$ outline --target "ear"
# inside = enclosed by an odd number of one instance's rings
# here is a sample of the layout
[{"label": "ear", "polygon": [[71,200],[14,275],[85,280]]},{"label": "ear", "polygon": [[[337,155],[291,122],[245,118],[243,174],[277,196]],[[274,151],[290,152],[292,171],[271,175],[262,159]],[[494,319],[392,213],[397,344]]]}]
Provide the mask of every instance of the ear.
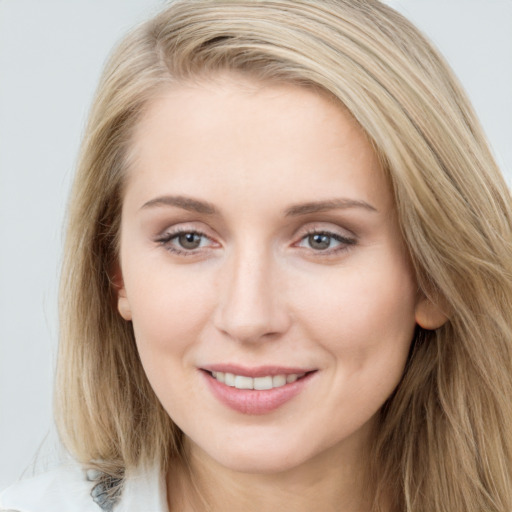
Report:
[{"label": "ear", "polygon": [[112,282],[117,298],[117,308],[119,313],[124,320],[128,321],[132,321],[132,314],[130,305],[128,300],[120,267],[117,264],[113,274]]},{"label": "ear", "polygon": [[433,330],[437,329],[446,323],[448,319],[448,317],[439,305],[433,302],[422,293],[416,305],[415,312],[415,322],[422,328],[428,330]]}]

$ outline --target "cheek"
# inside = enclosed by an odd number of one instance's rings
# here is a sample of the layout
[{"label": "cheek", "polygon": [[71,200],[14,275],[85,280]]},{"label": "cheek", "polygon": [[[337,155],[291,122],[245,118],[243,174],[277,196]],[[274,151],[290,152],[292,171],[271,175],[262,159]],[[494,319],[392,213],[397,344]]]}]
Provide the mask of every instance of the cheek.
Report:
[{"label": "cheek", "polygon": [[187,411],[191,400],[200,399],[195,395],[197,391],[190,385],[191,373],[190,369],[195,348],[210,317],[211,294],[204,288],[189,285],[191,281],[153,268],[152,272],[128,284],[128,294],[132,311],[132,323],[137,347],[142,365],[153,390],[169,415],[177,421],[182,417],[183,411]]},{"label": "cheek", "polygon": [[[171,364],[174,358],[183,357],[199,337],[212,315],[214,296],[214,289],[191,272],[171,271],[167,265],[162,268],[152,266],[143,272],[140,267],[136,273],[127,269],[126,289],[132,312],[132,322],[136,341],[143,364],[149,368],[164,368],[166,364]],[[128,276],[134,276],[132,281]]]},{"label": "cheek", "polygon": [[299,290],[305,288],[305,283],[298,283],[296,294],[301,299],[297,302],[300,312],[297,316],[302,317],[308,332],[308,336],[324,347],[339,364],[347,366],[347,371],[354,372],[372,367],[384,371],[386,365],[391,369],[402,368],[414,333],[416,290],[415,281],[407,263],[398,257],[389,259],[387,263],[381,259],[380,264],[364,265],[364,271],[348,266],[331,273],[322,279],[309,284],[309,295],[300,294]]},{"label": "cheek", "polygon": [[329,399],[322,404],[323,414],[331,418],[334,437],[337,430],[343,428],[346,433],[355,431],[372,418],[392,393],[402,377],[415,329],[414,312],[416,289],[414,280],[409,272],[396,271],[392,265],[386,271],[345,272],[328,280],[329,293],[317,290],[302,300],[302,314],[309,337],[329,355],[326,368],[329,375],[324,393]]}]

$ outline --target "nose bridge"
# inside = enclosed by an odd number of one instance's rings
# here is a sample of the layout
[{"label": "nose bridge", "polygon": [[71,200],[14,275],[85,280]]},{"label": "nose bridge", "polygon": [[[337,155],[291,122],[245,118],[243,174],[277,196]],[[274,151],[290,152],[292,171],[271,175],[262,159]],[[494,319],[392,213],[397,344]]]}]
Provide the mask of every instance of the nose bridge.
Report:
[{"label": "nose bridge", "polygon": [[241,245],[230,255],[226,264],[227,270],[224,274],[220,292],[219,309],[217,313],[217,327],[232,338],[243,342],[257,341],[284,332],[288,326],[286,310],[278,284],[276,262],[271,252],[260,245],[249,242]]}]

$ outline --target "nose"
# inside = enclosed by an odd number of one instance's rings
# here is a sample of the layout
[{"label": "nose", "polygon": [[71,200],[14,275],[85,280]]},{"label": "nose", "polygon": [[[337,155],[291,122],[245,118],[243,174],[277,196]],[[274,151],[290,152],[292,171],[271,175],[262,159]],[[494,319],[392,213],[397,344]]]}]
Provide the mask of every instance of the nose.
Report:
[{"label": "nose", "polygon": [[284,295],[284,278],[280,273],[277,265],[270,255],[261,250],[250,248],[233,255],[226,264],[226,271],[219,286],[219,300],[214,319],[215,327],[224,334],[237,341],[247,343],[253,343],[277,338],[288,330],[291,322]]}]

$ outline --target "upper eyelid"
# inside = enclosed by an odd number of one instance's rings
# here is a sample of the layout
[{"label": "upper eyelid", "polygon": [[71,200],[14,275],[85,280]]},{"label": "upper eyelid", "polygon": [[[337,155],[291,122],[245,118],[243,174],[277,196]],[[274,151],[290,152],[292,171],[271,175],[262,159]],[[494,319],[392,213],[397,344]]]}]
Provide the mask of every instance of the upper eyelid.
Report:
[{"label": "upper eyelid", "polygon": [[176,229],[178,230],[170,231],[166,230],[155,238],[156,241],[161,242],[165,242],[170,241],[174,239],[183,234],[193,233],[203,237],[207,239],[212,242],[214,242],[213,238],[205,233],[201,231],[192,229]]},{"label": "upper eyelid", "polygon": [[213,237],[207,232],[211,231],[209,229],[199,228],[195,227],[189,223],[183,222],[185,223],[180,223],[173,226],[168,226],[161,230],[156,234],[156,238],[168,236],[173,236],[178,235],[182,233],[196,233],[210,239]]},{"label": "upper eyelid", "polygon": [[[301,226],[290,236],[294,239],[293,243],[296,243],[309,235],[321,233],[345,239],[358,240],[358,235],[348,228],[336,225],[331,222],[320,221],[319,223],[311,222]],[[167,226],[154,236],[154,240],[160,240],[166,238],[171,238],[182,233],[195,233],[213,241],[218,241],[223,237],[215,236],[214,230],[207,226],[198,227],[194,226],[195,222],[182,222],[175,225]]]},{"label": "upper eyelid", "polygon": [[[345,229],[343,229],[343,233],[341,233],[337,230],[330,228],[326,228],[316,227],[314,228],[310,228],[305,231],[302,235],[302,236],[306,236],[312,234],[323,234],[340,236],[348,238],[351,237],[351,238],[355,238],[354,234]],[[344,232],[348,232],[347,236],[345,236]]]},{"label": "upper eyelid", "polygon": [[302,238],[311,234],[322,233],[339,236],[343,238],[358,240],[358,235],[353,231],[345,227],[339,226],[330,222],[322,222],[316,223],[312,222],[298,229],[295,236]]}]

